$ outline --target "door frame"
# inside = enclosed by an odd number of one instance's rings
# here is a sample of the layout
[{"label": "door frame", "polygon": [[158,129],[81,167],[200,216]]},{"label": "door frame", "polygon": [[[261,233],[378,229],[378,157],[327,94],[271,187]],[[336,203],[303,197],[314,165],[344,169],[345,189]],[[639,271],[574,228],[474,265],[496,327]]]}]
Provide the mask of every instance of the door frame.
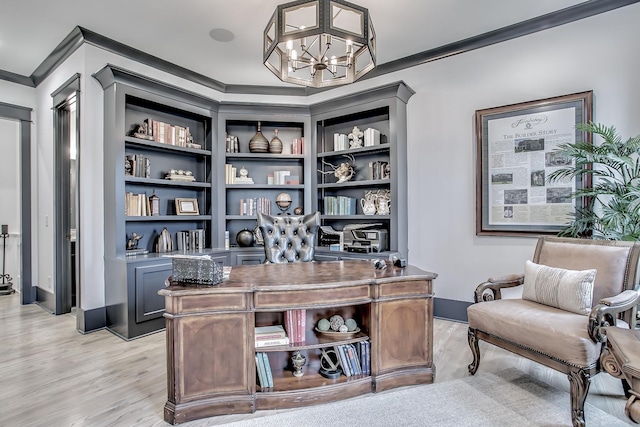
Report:
[{"label": "door frame", "polygon": [[[76,250],[75,263],[76,285],[76,297],[75,306],[80,308],[80,259],[79,255],[80,243],[80,213],[78,207],[79,189],[80,149],[79,151],[80,135],[80,74],[76,73],[55,91],[50,95],[53,99],[54,125],[54,206],[55,217],[54,246],[55,250],[54,271],[55,279],[54,292],[55,306],[53,312],[57,315],[71,312],[72,307],[70,282],[73,270],[71,264],[70,253],[71,247],[70,234],[69,208],[73,203],[76,214]],[[76,163],[76,177],[77,181],[76,196],[74,200],[70,200],[69,190],[70,182],[69,172],[71,165],[68,151],[70,134],[68,122],[70,115],[68,108],[71,97],[76,105],[75,111]]]},{"label": "door frame", "polygon": [[30,304],[34,302],[36,298],[36,290],[32,283],[32,230],[31,215],[32,211],[31,192],[31,128],[32,122],[31,117],[33,109],[31,108],[0,102],[0,117],[12,120],[18,120],[20,123],[20,175],[21,187],[20,191],[21,211],[21,281],[20,292],[21,304]]}]

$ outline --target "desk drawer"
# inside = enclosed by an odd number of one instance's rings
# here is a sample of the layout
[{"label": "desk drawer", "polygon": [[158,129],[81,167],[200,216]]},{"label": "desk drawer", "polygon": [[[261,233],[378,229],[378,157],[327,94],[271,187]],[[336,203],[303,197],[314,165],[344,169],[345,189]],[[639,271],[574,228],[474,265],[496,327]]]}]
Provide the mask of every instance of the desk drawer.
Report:
[{"label": "desk drawer", "polygon": [[247,293],[229,293],[227,294],[191,295],[176,297],[167,297],[167,312],[173,314],[184,314],[217,311],[215,312],[226,311],[247,311],[249,306]]},{"label": "desk drawer", "polygon": [[336,306],[353,304],[371,301],[371,286],[367,284],[360,285],[334,288],[294,290],[270,291],[256,291],[254,294],[254,307],[257,309],[293,309],[298,307],[321,306]]}]

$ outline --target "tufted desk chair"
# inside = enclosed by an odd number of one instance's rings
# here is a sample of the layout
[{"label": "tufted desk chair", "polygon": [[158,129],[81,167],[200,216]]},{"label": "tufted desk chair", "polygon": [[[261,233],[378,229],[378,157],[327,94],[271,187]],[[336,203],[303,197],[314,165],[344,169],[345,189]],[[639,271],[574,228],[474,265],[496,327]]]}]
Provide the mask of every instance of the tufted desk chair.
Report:
[{"label": "tufted desk chair", "polygon": [[320,221],[320,215],[318,211],[313,214],[298,216],[271,216],[259,213],[257,222],[263,237],[264,243],[266,263],[308,262],[314,260],[314,253]]}]

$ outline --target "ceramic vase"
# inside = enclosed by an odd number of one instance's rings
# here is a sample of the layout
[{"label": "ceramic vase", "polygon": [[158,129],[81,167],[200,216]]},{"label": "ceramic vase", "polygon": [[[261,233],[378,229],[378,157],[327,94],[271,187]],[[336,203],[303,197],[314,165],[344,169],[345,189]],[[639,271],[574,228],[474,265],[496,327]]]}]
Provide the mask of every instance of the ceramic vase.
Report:
[{"label": "ceramic vase", "polygon": [[283,144],[281,140],[279,139],[278,134],[278,129],[275,129],[274,132],[275,136],[272,139],[269,144],[269,152],[271,153],[278,154],[282,153],[283,149]]},{"label": "ceramic vase", "polygon": [[249,148],[250,152],[255,153],[267,153],[269,148],[269,142],[266,137],[262,134],[261,129],[261,124],[262,123],[258,122],[258,126],[257,133],[253,136],[249,142]]}]

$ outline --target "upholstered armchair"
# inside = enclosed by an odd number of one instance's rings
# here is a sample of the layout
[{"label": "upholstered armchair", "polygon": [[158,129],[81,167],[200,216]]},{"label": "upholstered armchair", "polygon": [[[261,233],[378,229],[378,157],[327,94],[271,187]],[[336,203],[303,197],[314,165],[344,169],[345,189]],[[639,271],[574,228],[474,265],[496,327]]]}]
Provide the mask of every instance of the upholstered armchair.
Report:
[{"label": "upholstered armchair", "polygon": [[[538,240],[532,261],[527,261],[523,274],[489,279],[475,289],[475,303],[468,307],[468,340],[474,359],[468,367],[470,373],[475,374],[479,367],[480,355],[478,342],[482,340],[569,375],[572,421],[574,426],[585,426],[584,405],[592,377],[602,370],[600,356],[606,342],[605,327],[614,325],[627,327],[634,319],[639,297],[636,287],[636,277],[640,244],[636,242],[629,242],[551,237],[543,237]],[[501,289],[522,286],[522,298],[502,299]]]},{"label": "upholstered armchair", "polygon": [[258,212],[258,223],[264,242],[266,263],[306,262],[313,261],[320,219],[319,212],[313,214],[298,216],[270,216]]}]

